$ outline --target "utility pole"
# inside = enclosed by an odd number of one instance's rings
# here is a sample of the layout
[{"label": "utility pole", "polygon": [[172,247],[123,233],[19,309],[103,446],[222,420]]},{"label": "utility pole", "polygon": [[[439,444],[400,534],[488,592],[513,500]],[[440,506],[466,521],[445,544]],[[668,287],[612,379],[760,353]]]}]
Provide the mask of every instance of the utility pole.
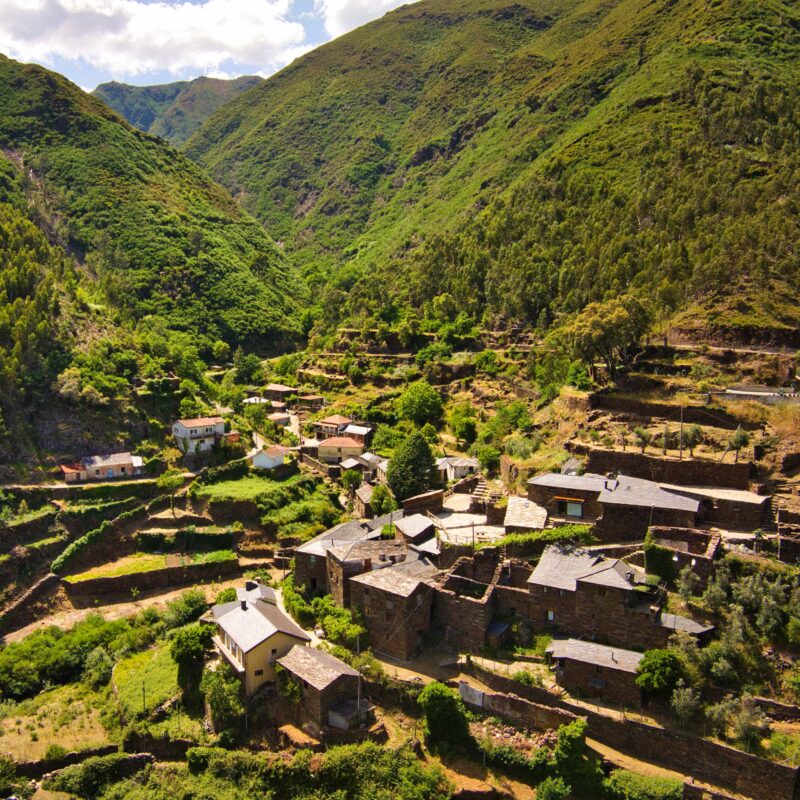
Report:
[{"label": "utility pole", "polygon": [[142,684],[142,690],[143,710],[143,714],[146,714],[146,694],[145,683],[143,679]]},{"label": "utility pole", "polygon": [[679,460],[682,460],[683,454],[683,406],[681,403],[680,412],[680,422],[679,445]]}]

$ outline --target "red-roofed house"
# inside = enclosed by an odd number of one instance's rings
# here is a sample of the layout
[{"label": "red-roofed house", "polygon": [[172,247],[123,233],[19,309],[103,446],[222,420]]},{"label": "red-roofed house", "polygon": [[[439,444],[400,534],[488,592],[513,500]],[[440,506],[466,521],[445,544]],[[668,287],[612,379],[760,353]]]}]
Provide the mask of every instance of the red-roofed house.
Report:
[{"label": "red-roofed house", "polygon": [[352,421],[350,418],[338,414],[329,416],[314,423],[315,436],[320,440],[329,438],[339,436]]},{"label": "red-roofed house", "polygon": [[364,449],[364,445],[350,437],[337,436],[326,439],[319,444],[318,451],[318,459],[325,463],[339,464],[342,461],[351,457],[360,456]]},{"label": "red-roofed house", "polygon": [[210,450],[218,439],[222,438],[225,433],[225,423],[223,417],[209,417],[179,420],[173,424],[172,431],[180,450],[185,454],[193,454]]}]

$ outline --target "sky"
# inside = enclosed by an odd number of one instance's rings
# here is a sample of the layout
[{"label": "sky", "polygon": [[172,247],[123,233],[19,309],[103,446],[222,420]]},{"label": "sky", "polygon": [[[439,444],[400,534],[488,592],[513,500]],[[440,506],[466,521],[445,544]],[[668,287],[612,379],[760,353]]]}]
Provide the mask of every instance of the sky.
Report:
[{"label": "sky", "polygon": [[201,76],[228,77],[250,74],[270,75],[310,49],[378,17],[410,0],[0,0],[0,52],[22,62],[35,62],[63,74],[88,91],[104,81],[114,80],[139,85],[152,85]]}]

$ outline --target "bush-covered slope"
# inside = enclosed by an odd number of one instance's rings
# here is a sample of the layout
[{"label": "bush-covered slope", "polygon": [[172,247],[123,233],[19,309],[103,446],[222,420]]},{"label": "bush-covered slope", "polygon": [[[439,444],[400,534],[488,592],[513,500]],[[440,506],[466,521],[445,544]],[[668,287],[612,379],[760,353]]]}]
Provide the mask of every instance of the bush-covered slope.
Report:
[{"label": "bush-covered slope", "polygon": [[735,293],[752,312],[746,329],[724,312],[714,324],[721,332],[768,340],[779,329],[796,338],[797,309],[784,301],[765,309],[762,292],[781,294],[797,283],[799,115],[800,17],[794,4],[777,0],[603,0],[424,0],[400,9],[309,54],[216,113],[187,144],[187,153],[210,169],[279,238],[311,274],[335,273],[340,295],[333,287],[322,293],[318,314],[332,324],[344,315],[396,325],[445,292],[456,298],[449,306],[495,322],[504,319],[547,327],[587,305],[631,292],[653,301],[651,310],[662,319],[698,300],[712,309]]},{"label": "bush-covered slope", "polygon": [[221,105],[263,81],[259,76],[244,76],[231,80],[201,77],[191,81],[183,81],[153,86],[136,86],[115,82],[101,84],[91,93],[124,117],[130,123],[141,130],[166,139],[176,146],[185,142]]},{"label": "bush-covered slope", "polygon": [[160,317],[169,327],[201,333],[207,342],[220,337],[230,342],[248,340],[267,348],[297,331],[297,299],[302,296],[301,286],[286,265],[277,247],[255,220],[243,213],[229,195],[186,158],[159,141],[130,127],[102,103],[61,77],[38,66],[23,65],[0,56],[0,145],[24,172],[26,182],[37,189],[41,197],[40,215],[50,228],[53,239],[79,255],[98,278],[108,302],[125,318]]}]

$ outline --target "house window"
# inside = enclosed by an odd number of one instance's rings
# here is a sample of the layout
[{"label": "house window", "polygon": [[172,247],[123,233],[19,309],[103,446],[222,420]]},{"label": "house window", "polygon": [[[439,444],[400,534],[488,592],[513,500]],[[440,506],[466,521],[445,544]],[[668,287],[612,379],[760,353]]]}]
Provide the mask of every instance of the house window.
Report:
[{"label": "house window", "polygon": [[547,609],[547,621],[551,623],[555,621],[555,611],[551,609]]},{"label": "house window", "polygon": [[575,502],[568,502],[567,505],[567,515],[573,517],[583,517],[583,504]]},{"label": "house window", "polygon": [[256,671],[255,669],[254,675],[257,677],[263,676],[263,669],[257,669]]}]

